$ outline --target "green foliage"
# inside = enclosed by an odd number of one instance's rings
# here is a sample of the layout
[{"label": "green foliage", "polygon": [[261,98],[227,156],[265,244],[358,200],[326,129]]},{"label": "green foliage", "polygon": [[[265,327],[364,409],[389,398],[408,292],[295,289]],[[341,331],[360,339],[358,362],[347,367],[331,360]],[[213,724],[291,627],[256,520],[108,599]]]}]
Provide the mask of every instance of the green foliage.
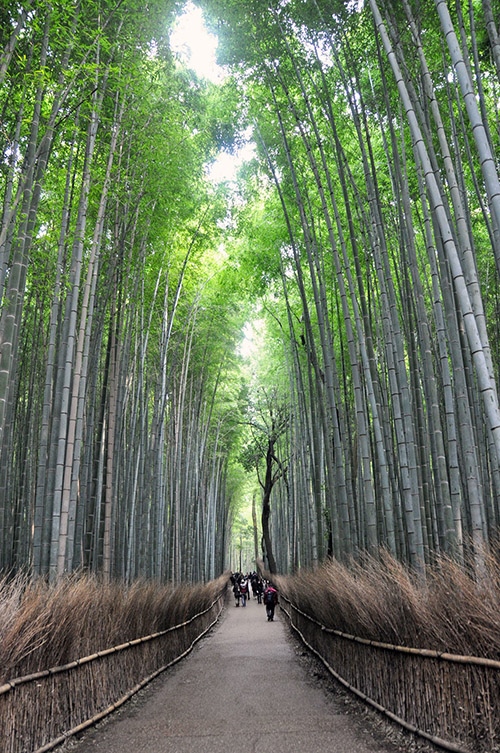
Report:
[{"label": "green foliage", "polygon": [[[367,2],[207,0],[200,4],[219,39],[219,61],[231,68],[221,86],[199,80],[170,54],[168,30],[182,3],[166,0],[71,3],[37,3],[28,15],[0,88],[2,133],[0,169],[6,244],[0,260],[2,304],[18,301],[9,371],[12,376],[12,432],[30,436],[34,462],[23,461],[21,444],[11,456],[5,444],[1,476],[12,484],[4,499],[34,498],[37,488],[37,438],[42,435],[40,415],[28,398],[57,393],[46,344],[62,345],[69,321],[85,335],[86,363],[98,364],[81,391],[89,405],[78,408],[88,467],[101,468],[111,363],[120,371],[117,402],[124,407],[116,437],[130,436],[134,458],[121,446],[116,477],[130,495],[122,494],[127,514],[138,516],[123,540],[156,511],[152,479],[147,479],[143,510],[138,511],[132,476],[154,452],[157,472],[189,485],[171,448],[196,455],[198,477],[208,478],[216,464],[227,481],[227,499],[218,499],[221,518],[234,507],[247,474],[260,473],[271,428],[265,417],[270,395],[294,420],[279,440],[285,456],[292,443],[305,518],[315,509],[319,552],[325,535],[336,536],[338,551],[366,546],[365,519],[371,521],[370,537],[385,542],[389,512],[397,522],[400,555],[407,556],[405,512],[424,510],[427,552],[448,537],[448,525],[469,525],[469,479],[456,479],[455,523],[444,522],[451,501],[435,508],[438,491],[453,485],[441,468],[445,455],[452,469],[459,467],[471,443],[453,436],[470,423],[481,437],[483,410],[475,395],[473,360],[454,308],[459,303],[435,203],[426,184],[413,125],[389,63],[396,58],[432,169],[452,241],[460,240],[459,262],[472,261],[465,276],[469,285],[477,273],[478,295],[471,307],[481,321],[483,304],[496,365],[498,315],[498,264],[492,251],[496,242],[472,135],[433,3],[380,2],[395,58],[388,57]],[[475,0],[464,18],[455,10],[493,153],[499,150],[496,105],[498,83],[480,2]],[[240,171],[236,184],[209,185],[207,169],[221,149],[234,155],[251,131],[257,156]],[[200,489],[185,491],[186,514],[178,519],[171,486],[158,503],[170,526],[197,524],[201,541],[205,509],[192,512],[191,499],[206,500]],[[485,449],[475,463],[488,497],[478,531],[497,520],[495,463]],[[464,365],[469,421],[444,411],[440,404],[461,406],[446,373]],[[260,343],[252,362],[243,354],[245,323],[260,321]],[[91,480],[83,488],[79,524],[93,518],[98,503]],[[0,12],[0,33],[4,48],[20,9],[14,1]],[[22,518],[24,552],[31,546],[29,512]],[[46,397],[44,431],[59,421]],[[287,518],[288,488],[282,480],[280,522]],[[77,311],[64,312],[76,285]],[[449,459],[437,444],[450,438]],[[458,178],[455,193],[450,167]]]},{"label": "green foliage", "polygon": [[208,85],[206,95],[206,122],[204,126],[215,154],[222,150],[231,153],[241,144],[241,133],[243,129],[245,117],[245,110],[243,93],[234,77],[229,77],[221,85]]}]

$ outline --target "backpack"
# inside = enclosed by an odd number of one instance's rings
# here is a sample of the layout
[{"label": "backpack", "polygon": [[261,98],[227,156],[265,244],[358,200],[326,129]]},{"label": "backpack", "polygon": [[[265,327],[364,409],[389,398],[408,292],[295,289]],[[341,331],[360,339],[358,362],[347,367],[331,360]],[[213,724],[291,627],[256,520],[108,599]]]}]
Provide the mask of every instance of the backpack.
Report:
[{"label": "backpack", "polygon": [[246,581],[242,581],[240,584],[240,589],[242,593],[247,593],[248,589],[248,586]]},{"label": "backpack", "polygon": [[265,592],[264,597],[265,604],[270,605],[271,605],[275,603],[275,596],[276,592],[274,589],[270,588]]}]

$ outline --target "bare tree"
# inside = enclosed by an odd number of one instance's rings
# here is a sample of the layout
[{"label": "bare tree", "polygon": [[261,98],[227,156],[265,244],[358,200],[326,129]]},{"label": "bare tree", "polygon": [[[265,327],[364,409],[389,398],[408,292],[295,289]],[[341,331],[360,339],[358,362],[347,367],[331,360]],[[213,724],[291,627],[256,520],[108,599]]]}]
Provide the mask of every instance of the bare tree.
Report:
[{"label": "bare tree", "polygon": [[247,468],[253,467],[256,471],[258,479],[262,492],[262,514],[263,558],[271,573],[277,573],[277,565],[273,549],[272,534],[270,522],[271,512],[271,497],[274,487],[280,479],[286,479],[287,469],[287,461],[279,457],[279,442],[289,427],[290,417],[287,405],[278,399],[276,392],[268,393],[262,388],[259,403],[251,408],[251,414],[248,421],[252,436],[242,455],[242,460]]}]

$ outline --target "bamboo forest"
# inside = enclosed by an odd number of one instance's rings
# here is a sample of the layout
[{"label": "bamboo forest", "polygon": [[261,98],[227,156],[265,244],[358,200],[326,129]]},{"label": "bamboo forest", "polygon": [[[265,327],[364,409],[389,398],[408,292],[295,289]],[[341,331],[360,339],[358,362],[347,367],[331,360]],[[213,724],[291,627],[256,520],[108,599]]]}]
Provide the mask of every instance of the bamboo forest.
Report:
[{"label": "bamboo forest", "polygon": [[[195,4],[166,0],[4,0],[0,9],[0,570],[56,579],[80,570],[130,582],[138,578],[194,583],[212,580],[246,556],[250,568],[261,557],[270,573],[292,574],[331,559],[344,563],[383,552],[422,574],[441,554],[481,570],[486,551],[497,542],[500,517],[500,411],[498,386],[500,347],[500,2],[494,0],[201,0]],[[217,40],[216,77],[195,70],[173,37],[181,16],[189,7],[202,13],[208,38]],[[234,172],[213,177],[223,158]]]}]

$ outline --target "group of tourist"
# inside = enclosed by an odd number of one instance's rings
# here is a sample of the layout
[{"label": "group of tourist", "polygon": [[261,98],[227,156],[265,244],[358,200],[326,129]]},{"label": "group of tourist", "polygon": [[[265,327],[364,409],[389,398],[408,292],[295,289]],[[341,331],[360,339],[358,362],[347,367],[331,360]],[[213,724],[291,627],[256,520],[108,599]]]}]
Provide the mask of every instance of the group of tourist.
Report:
[{"label": "group of tourist", "polygon": [[268,621],[274,621],[274,616],[275,608],[278,602],[278,593],[272,582],[262,578],[255,571],[247,574],[236,572],[231,575],[232,588],[235,600],[235,607],[245,607],[249,601],[251,596],[256,599],[258,604],[264,603]]}]

